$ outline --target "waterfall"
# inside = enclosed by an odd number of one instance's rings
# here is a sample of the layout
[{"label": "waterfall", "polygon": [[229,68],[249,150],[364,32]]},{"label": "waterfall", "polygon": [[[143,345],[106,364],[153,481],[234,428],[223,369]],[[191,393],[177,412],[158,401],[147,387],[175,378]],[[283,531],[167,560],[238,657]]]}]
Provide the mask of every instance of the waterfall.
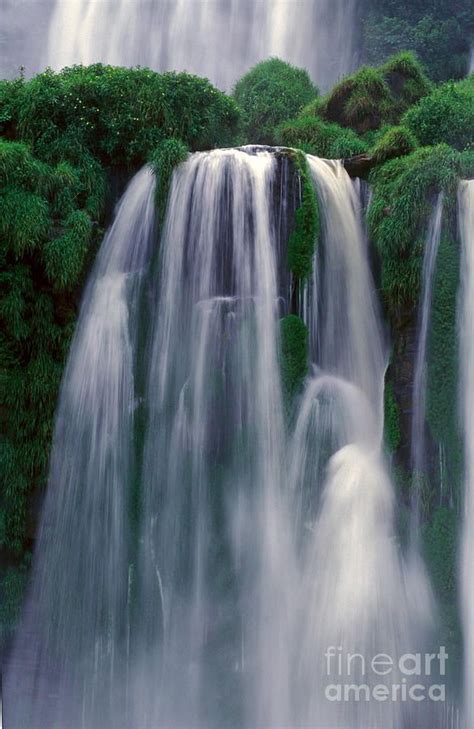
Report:
[{"label": "waterfall", "polygon": [[414,475],[413,513],[414,521],[414,528],[417,529],[421,506],[420,501],[422,484],[426,463],[425,423],[427,362],[426,358],[433,292],[433,288],[437,256],[442,230],[443,202],[443,195],[439,194],[430,219],[425,243],[422,276],[422,292],[418,320],[418,327],[417,346],[413,387],[413,401],[411,447],[412,464]]},{"label": "waterfall", "polygon": [[[307,157],[322,214],[321,237],[314,259],[315,273],[303,299],[304,316],[310,318],[311,371],[291,417],[286,410],[281,386],[279,319],[290,311],[290,289],[286,245],[293,218],[297,173],[288,154],[250,147],[193,154],[174,171],[163,228],[156,244],[153,176],[146,167],[132,180],[120,204],[87,285],[61,389],[48,487],[31,586],[5,680],[5,719],[11,729],[182,729],[329,727],[340,729],[401,729],[406,726],[438,726],[431,702],[327,700],[328,684],[357,683],[391,689],[404,680],[396,666],[388,677],[370,673],[370,660],[384,652],[395,662],[405,653],[425,647],[433,608],[423,572],[406,563],[396,538],[394,492],[382,451],[384,378],[387,361],[387,345],[369,263],[369,250],[361,214],[360,196],[340,162]],[[337,672],[337,655],[344,659],[358,653],[370,675],[359,665],[350,676]]]},{"label": "waterfall", "polygon": [[474,180],[461,182],[458,195],[459,213],[459,223],[462,245],[462,270],[460,326],[460,401],[464,432],[465,483],[464,488],[464,516],[461,547],[461,605],[464,639],[464,725],[467,728],[474,725],[474,695],[472,690],[474,679],[474,586],[472,576],[472,559],[474,552],[474,371],[474,322],[473,318],[474,304]]},{"label": "waterfall", "polygon": [[[195,155],[175,173],[162,243],[159,286],[152,339],[147,395],[150,410],[144,461],[143,541],[139,569],[143,606],[156,587],[158,573],[162,588],[163,626],[158,610],[148,610],[141,625],[145,649],[139,652],[137,674],[142,697],[136,726],[225,726],[234,711],[239,712],[242,692],[249,697],[247,709],[253,718],[264,693],[264,672],[285,662],[284,648],[266,637],[277,600],[284,554],[284,531],[280,531],[279,499],[282,486],[283,424],[277,348],[278,298],[278,259],[272,208],[277,161],[271,153],[227,150]],[[259,696],[252,696],[259,685]]]},{"label": "waterfall", "polygon": [[357,8],[357,0],[258,0],[173,0],[69,0],[65,2],[57,0],[50,27],[49,41],[43,64],[57,68],[78,63],[88,64],[99,61],[115,65],[143,65],[159,70],[185,70],[208,78],[219,87],[226,90],[254,64],[270,56],[276,56],[307,69],[317,84],[325,89],[355,67],[355,35],[353,30]]},{"label": "waterfall", "polygon": [[[298,680],[300,714],[295,726],[332,726],[345,729],[405,726],[405,722],[429,722],[433,709],[425,704],[422,711],[397,703],[327,701],[325,693],[328,684],[379,684],[385,680],[358,664],[351,675],[341,671],[349,654],[359,654],[364,659],[381,651],[395,657],[426,641],[432,609],[429,590],[422,571],[414,573],[411,565],[404,564],[395,539],[393,488],[382,455],[383,409],[383,384],[387,358],[381,319],[369,266],[358,195],[341,163],[308,158],[323,216],[322,245],[314,263],[319,269],[316,307],[318,323],[310,328],[319,335],[311,350],[315,353],[315,370],[303,394],[291,449],[291,482],[297,504],[301,606],[299,630],[301,643]],[[387,681],[387,685],[402,680],[396,670]]]},{"label": "waterfall", "polygon": [[152,172],[146,167],[132,181],[117,212],[116,219],[104,241],[86,289],[62,384],[56,420],[48,489],[37,545],[33,579],[5,685],[5,723],[11,727],[94,729],[102,725],[101,716],[122,715],[122,695],[116,690],[125,667],[124,640],[128,627],[129,565],[132,557],[130,525],[132,508],[130,486],[134,478],[133,439],[134,414],[137,404],[135,374],[140,316],[140,301],[144,293],[144,275],[153,246],[154,184]]}]

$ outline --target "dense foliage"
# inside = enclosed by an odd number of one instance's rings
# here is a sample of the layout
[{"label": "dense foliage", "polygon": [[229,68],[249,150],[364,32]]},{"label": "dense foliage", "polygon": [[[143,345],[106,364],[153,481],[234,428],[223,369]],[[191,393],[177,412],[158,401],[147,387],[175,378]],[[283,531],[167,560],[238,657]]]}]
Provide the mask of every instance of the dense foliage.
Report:
[{"label": "dense foliage", "polygon": [[338,84],[324,98],[318,98],[305,107],[299,116],[277,127],[274,136],[278,143],[297,148],[327,158],[347,158],[368,151],[373,144],[377,143],[376,152],[377,162],[412,151],[417,143],[410,129],[397,127],[391,130],[390,125],[398,125],[404,113],[414,104],[431,92],[431,85],[416,58],[411,53],[400,53],[378,68],[362,68]]},{"label": "dense foliage", "polygon": [[28,81],[3,82],[0,87],[0,131],[9,138],[20,138],[29,143],[34,154],[46,161],[53,162],[66,158],[74,162],[82,159],[85,151],[103,164],[138,166],[146,161],[154,148],[165,138],[176,137],[186,142],[192,150],[206,149],[233,143],[238,123],[238,111],[234,102],[204,79],[182,73],[159,74],[148,69],[123,69],[98,64],[90,67],[75,66],[58,73],[47,71]]},{"label": "dense foliage", "polygon": [[365,16],[363,20],[364,50],[363,54],[366,62],[376,65],[383,62],[388,56],[402,50],[414,50],[428,70],[431,77],[437,81],[463,77],[467,69],[470,50],[474,36],[474,6],[470,0],[365,0]]},{"label": "dense foliage", "polygon": [[317,95],[317,90],[312,83],[307,72],[275,58],[260,63],[252,69],[236,84],[233,95],[242,112],[242,131],[245,143],[260,144],[273,144],[273,130],[278,124],[295,116]]},{"label": "dense foliage", "polygon": [[469,78],[457,83],[449,82],[434,89],[432,93],[424,98],[415,106],[408,110],[403,119],[404,123],[416,136],[421,145],[437,144],[443,142],[452,146],[459,150],[474,148],[474,73]]}]

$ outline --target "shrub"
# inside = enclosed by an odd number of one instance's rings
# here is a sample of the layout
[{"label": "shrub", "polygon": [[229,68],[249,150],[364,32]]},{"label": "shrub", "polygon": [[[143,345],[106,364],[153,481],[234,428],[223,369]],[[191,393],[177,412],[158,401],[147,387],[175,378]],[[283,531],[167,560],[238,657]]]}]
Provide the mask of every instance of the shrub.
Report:
[{"label": "shrub", "polygon": [[428,96],[420,100],[418,104],[407,111],[402,122],[414,133],[422,145],[445,143],[458,149],[463,150],[473,145],[474,121],[474,74],[470,77],[458,83],[449,82],[438,87]]},{"label": "shrub", "polygon": [[234,88],[233,95],[242,113],[242,129],[245,142],[256,144],[272,144],[274,140],[274,130],[281,123],[296,116],[318,93],[311,81],[306,71],[292,66],[278,59],[274,58],[258,64],[239,80]]},{"label": "shrub", "polygon": [[[0,144],[0,179],[2,186],[0,197],[0,245],[1,273],[0,320],[3,332],[0,347],[2,383],[0,406],[9,416],[2,426],[2,484],[3,544],[20,554],[26,537],[28,502],[34,487],[45,482],[54,412],[62,369],[72,333],[76,310],[76,294],[84,276],[88,254],[95,246],[101,230],[93,228],[87,208],[90,203],[91,183],[99,189],[101,185],[90,181],[86,172],[66,162],[51,166],[34,158],[26,145],[2,140]],[[99,167],[98,181],[102,181],[102,172]]]},{"label": "shrub", "polygon": [[34,154],[41,159],[53,163],[66,159],[76,164],[88,153],[105,165],[121,165],[135,167],[144,163],[160,141],[175,136],[184,140],[193,151],[233,143],[238,123],[238,110],[233,100],[213,87],[208,81],[185,73],[159,74],[144,68],[126,69],[97,64],[89,67],[77,66],[55,73],[49,70],[14,88],[10,82],[2,82],[3,91],[0,95],[0,120],[5,134],[5,127],[16,130],[16,136],[30,143]]}]

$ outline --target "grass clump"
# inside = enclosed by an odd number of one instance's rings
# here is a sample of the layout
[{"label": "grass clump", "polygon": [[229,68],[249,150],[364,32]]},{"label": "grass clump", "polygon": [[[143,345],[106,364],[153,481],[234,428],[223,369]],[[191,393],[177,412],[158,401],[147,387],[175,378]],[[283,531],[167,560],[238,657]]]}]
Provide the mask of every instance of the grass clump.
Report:
[{"label": "grass clump", "polygon": [[307,72],[276,58],[272,58],[258,64],[238,81],[233,92],[233,96],[242,112],[242,131],[245,143],[262,144],[273,144],[276,126],[295,116],[317,95],[318,91],[311,81]]},{"label": "grass clump", "polygon": [[295,220],[295,225],[288,242],[288,263],[289,269],[298,280],[303,281],[311,274],[316,241],[319,235],[320,220],[318,203],[306,157],[301,153],[295,153],[294,159],[301,185],[300,205],[296,211]]},{"label": "grass clump", "polygon": [[300,149],[304,152],[328,159],[338,159],[348,157],[362,153],[367,150],[367,145],[354,131],[340,127],[338,124],[325,122],[318,117],[302,116],[279,126],[276,132],[276,142],[282,145]]},{"label": "grass clump", "polygon": [[362,134],[378,129],[385,124],[397,124],[405,111],[414,103],[430,92],[431,85],[414,55],[406,52],[397,55],[388,60],[386,64],[378,68],[365,67],[340,82],[314,109],[316,114],[329,122],[333,122]]},{"label": "grass clump", "polygon": [[381,135],[372,148],[370,152],[377,164],[381,164],[388,160],[406,155],[414,151],[417,146],[417,140],[412,132],[404,126],[394,126],[389,128]]},{"label": "grass clump", "polygon": [[49,70],[27,81],[15,82],[2,82],[0,94],[0,132],[29,143],[35,156],[53,164],[66,159],[76,164],[88,154],[105,166],[121,166],[135,168],[146,161],[156,146],[165,138],[180,137],[194,150],[211,148],[218,145],[233,144],[240,115],[234,101],[213,87],[209,81],[184,73],[170,73],[160,74],[145,68],[126,69],[96,64],[88,67],[78,66],[65,69],[58,73]]},{"label": "grass clump", "polygon": [[168,198],[172,175],[175,167],[187,159],[189,152],[187,145],[179,139],[172,138],[162,141],[153,152],[150,161],[150,163],[157,180],[156,189],[156,204],[159,223],[161,225],[163,222],[166,210]]}]

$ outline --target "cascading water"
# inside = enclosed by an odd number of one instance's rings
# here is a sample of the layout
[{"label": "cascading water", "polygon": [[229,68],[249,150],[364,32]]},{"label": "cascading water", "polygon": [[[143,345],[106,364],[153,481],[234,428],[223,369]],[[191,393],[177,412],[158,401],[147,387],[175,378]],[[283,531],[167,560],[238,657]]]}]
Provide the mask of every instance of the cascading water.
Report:
[{"label": "cascading water", "polygon": [[458,195],[459,213],[459,223],[462,245],[462,275],[460,317],[460,360],[461,364],[460,401],[464,432],[465,483],[464,510],[464,518],[461,549],[461,605],[464,639],[464,725],[466,729],[474,725],[474,695],[472,690],[474,679],[474,589],[472,577],[472,563],[474,551],[474,320],[473,316],[474,306],[474,180],[461,182]]},{"label": "cascading water", "polygon": [[49,487],[32,589],[7,676],[8,726],[67,729],[106,727],[208,727],[233,724],[252,727],[270,717],[272,726],[283,716],[288,672],[284,604],[290,595],[284,570],[287,509],[282,509],[284,435],[278,356],[278,317],[288,286],[278,259],[286,212],[279,209],[279,172],[284,180],[287,162],[259,149],[198,154],[175,172],[161,246],[157,283],[153,285],[153,187],[151,174],[146,168],[132,181],[105,242],[87,290],[62,387]]},{"label": "cascading water", "polygon": [[[278,320],[290,307],[286,244],[295,188],[291,156],[257,147],[195,154],[175,170],[159,249],[154,245],[153,178],[147,167],[134,178],[124,197],[89,282],[63,382],[57,420],[50,479],[32,585],[6,678],[6,719],[11,729],[196,729],[282,727],[349,729],[401,729],[434,725],[433,707],[398,701],[328,701],[324,688],[345,678],[326,670],[326,652],[360,653],[365,661],[382,652],[396,658],[422,644],[432,610],[424,576],[405,564],[395,540],[393,491],[382,454],[383,396],[386,350],[356,190],[341,164],[308,157],[322,215],[322,241],[315,259],[315,278],[306,295],[305,312],[311,315],[311,353],[315,369],[297,406],[295,426],[286,422],[280,381]],[[396,669],[388,679],[364,675],[359,662],[349,684],[402,683]]]},{"label": "cascading water", "polygon": [[161,70],[185,70],[207,77],[220,88],[227,89],[255,63],[270,56],[277,56],[306,68],[318,84],[325,88],[355,67],[355,35],[353,29],[357,8],[357,0],[258,0],[174,0],[138,0],[69,0],[65,2],[58,0],[51,24],[48,51],[42,62],[55,68],[78,63],[102,62],[130,66],[139,64]]},{"label": "cascading water", "polygon": [[[432,711],[427,705],[420,713],[396,700],[385,703],[344,701],[343,697],[332,703],[325,697],[325,687],[335,684],[393,684],[402,680],[396,670],[387,680],[367,672],[367,659],[380,652],[396,657],[422,643],[430,624],[431,606],[429,590],[422,571],[416,573],[402,561],[394,536],[394,495],[382,454],[383,413],[382,408],[386,352],[379,310],[376,303],[356,191],[341,164],[308,157],[323,216],[323,245],[317,256],[317,323],[310,326],[318,340],[311,345],[317,367],[304,392],[292,445],[291,480],[299,513],[300,541],[301,603],[305,608],[300,617],[299,720],[294,726],[325,726],[341,729],[403,727],[407,721],[429,724]],[[360,654],[352,673],[348,675],[346,661],[348,654]]]},{"label": "cascading water", "polygon": [[[150,412],[144,464],[143,539],[139,571],[142,605],[156,589],[158,579],[162,587],[162,623],[159,609],[148,611],[141,625],[145,650],[140,651],[136,675],[143,694],[136,726],[228,726],[232,713],[241,711],[242,692],[250,701],[233,721],[245,721],[245,711],[254,718],[259,698],[253,696],[252,683],[262,684],[264,661],[283,663],[285,656],[258,629],[260,611],[271,621],[271,607],[279,597],[273,574],[281,569],[285,539],[278,545],[278,497],[282,483],[283,427],[277,348],[278,296],[277,261],[272,212],[272,187],[277,161],[271,153],[228,150],[196,155],[175,174],[162,244],[160,277],[147,396]],[[263,642],[261,659],[257,648]]]},{"label": "cascading water", "polygon": [[104,725],[103,717],[114,717],[114,726],[122,726],[124,696],[120,689],[126,667],[126,636],[128,631],[129,567],[132,557],[131,513],[132,508],[130,484],[133,480],[133,424],[137,396],[134,376],[140,304],[153,241],[154,177],[147,167],[134,178],[118,210],[116,219],[105,239],[87,287],[62,384],[55,431],[48,490],[38,542],[33,579],[17,641],[6,679],[5,723],[8,727],[94,729]]},{"label": "cascading water", "polygon": [[[420,305],[415,370],[413,384],[413,401],[411,446],[412,464],[415,475],[415,480],[419,478],[425,469],[425,419],[426,397],[426,359],[434,281],[438,249],[441,237],[443,209],[443,195],[440,194],[433,209],[426,238],[422,276],[422,295]],[[419,488],[415,483],[414,514],[419,515]]]}]

